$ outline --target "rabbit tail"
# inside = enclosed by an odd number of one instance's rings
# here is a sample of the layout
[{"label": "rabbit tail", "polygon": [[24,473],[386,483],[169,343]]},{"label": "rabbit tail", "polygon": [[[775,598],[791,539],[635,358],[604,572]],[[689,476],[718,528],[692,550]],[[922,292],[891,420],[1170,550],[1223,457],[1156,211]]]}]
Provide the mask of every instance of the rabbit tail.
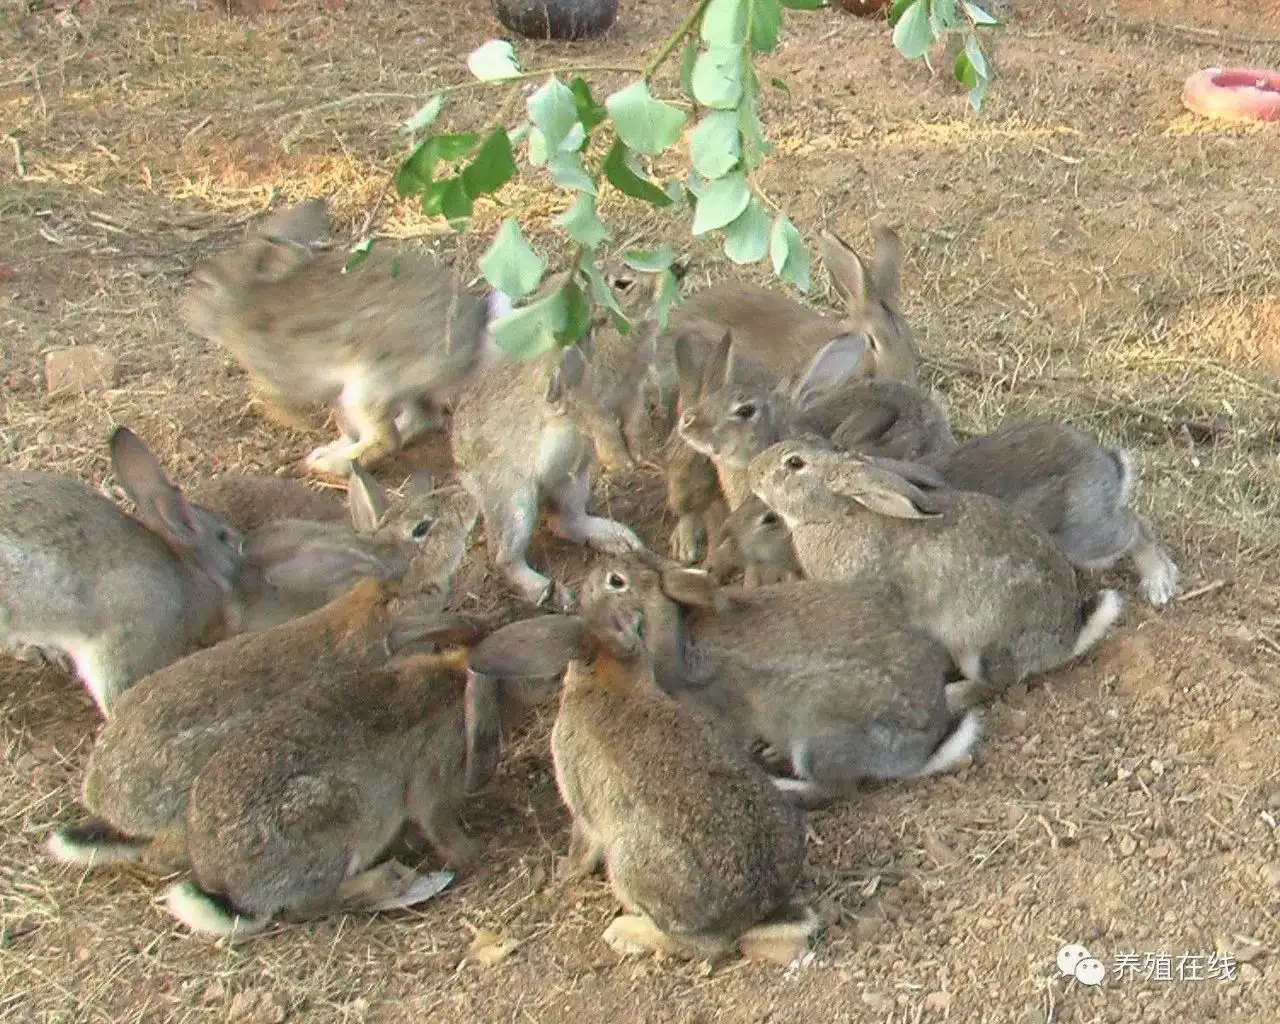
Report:
[{"label": "rabbit tail", "polygon": [[821,926],[820,920],[811,908],[799,903],[789,902],[782,906],[763,922],[749,929],[740,936],[738,943],[742,955],[748,959],[768,961],[788,965],[804,955],[811,939]]},{"label": "rabbit tail", "polygon": [[1118,447],[1109,447],[1104,450],[1115,466],[1119,485],[1119,497],[1118,506],[1127,507],[1131,498],[1135,477],[1132,460],[1128,453]]},{"label": "rabbit tail", "polygon": [[46,843],[46,849],[50,856],[62,863],[87,868],[94,868],[111,864],[141,860],[150,844],[147,840],[141,840],[125,835],[100,819],[92,819],[82,824],[59,828],[50,835]]},{"label": "rabbit tail", "polygon": [[238,911],[225,895],[206,892],[191,880],[186,880],[171,887],[166,894],[165,901],[170,914],[195,933],[221,938],[241,939],[260,933],[270,925],[270,918],[256,919]]},{"label": "rabbit tail", "polygon": [[1107,634],[1118,619],[1123,609],[1123,602],[1118,592],[1111,589],[1104,589],[1081,603],[1079,619],[1081,624],[1072,651],[1073,657],[1079,657],[1098,644]]},{"label": "rabbit tail", "polygon": [[921,778],[950,771],[957,767],[970,752],[982,733],[982,713],[976,709],[970,709],[955,719],[947,733],[943,736],[926,762],[912,777]]}]

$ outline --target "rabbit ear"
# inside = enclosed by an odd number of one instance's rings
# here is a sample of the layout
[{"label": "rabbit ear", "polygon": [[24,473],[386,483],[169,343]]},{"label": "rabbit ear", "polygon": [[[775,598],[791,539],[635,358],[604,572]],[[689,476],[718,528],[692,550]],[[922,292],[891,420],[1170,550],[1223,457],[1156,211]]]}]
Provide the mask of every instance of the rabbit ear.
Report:
[{"label": "rabbit ear", "polygon": [[581,654],[584,622],[580,616],[548,615],[512,623],[490,634],[472,650],[469,665],[472,671],[485,676],[519,678],[545,678],[562,672],[569,662]]},{"label": "rabbit ear", "polygon": [[861,309],[870,302],[875,293],[875,281],[860,257],[841,239],[832,232],[823,232],[819,239],[823,259],[835,288],[849,309]]},{"label": "rabbit ear", "polygon": [[661,576],[661,588],[666,597],[678,604],[696,607],[717,607],[720,603],[717,583],[712,574],[702,569],[683,567],[673,567],[663,570]]},{"label": "rabbit ear", "polygon": [[245,540],[242,550],[245,560],[258,566],[267,583],[285,590],[306,591],[324,590],[352,584],[361,578],[387,576],[389,567],[356,538],[343,529],[333,529],[332,525],[297,521],[279,521],[254,530]]},{"label": "rabbit ear", "polygon": [[190,547],[199,540],[200,529],[192,509],[179,489],[169,481],[149,448],[128,427],[120,426],[113,432],[110,442],[113,469],[123,488],[137,507],[139,519],[173,546]]},{"label": "rabbit ear", "polygon": [[887,402],[872,401],[855,410],[843,421],[834,434],[846,446],[856,450],[859,446],[878,443],[897,422],[900,417],[900,409],[892,403]]},{"label": "rabbit ear", "polygon": [[733,375],[735,352],[731,330],[726,330],[712,351],[704,367],[701,382],[701,393],[710,394],[721,389],[730,383]]},{"label": "rabbit ear", "polygon": [[673,344],[678,378],[678,387],[682,393],[696,398],[701,386],[701,371],[694,348],[695,342],[693,337],[687,333],[681,333],[675,339]]},{"label": "rabbit ear", "polygon": [[934,490],[943,490],[950,489],[950,485],[943,475],[931,467],[919,463],[883,457],[867,457],[867,462],[897,475],[920,488]]},{"label": "rabbit ear", "polygon": [[578,344],[564,349],[559,362],[552,370],[548,378],[545,399],[548,404],[555,405],[565,401],[569,393],[573,391],[581,384],[586,372],[586,359],[582,349]]},{"label": "rabbit ear", "polygon": [[330,232],[330,225],[325,198],[314,198],[275,212],[262,223],[258,231],[260,237],[306,246],[313,244]]},{"label": "rabbit ear", "polygon": [[469,667],[464,696],[465,766],[464,775],[464,792],[468,794],[476,793],[493,778],[499,758],[501,741],[501,679],[477,672]]},{"label": "rabbit ear", "polygon": [[832,340],[817,353],[803,376],[792,390],[791,399],[796,408],[803,408],[816,397],[846,381],[856,373],[866,352],[866,337],[860,334],[843,334]]},{"label": "rabbit ear", "polygon": [[406,497],[415,497],[428,495],[437,490],[437,484],[431,473],[419,470],[411,474],[408,480],[405,491]]},{"label": "rabbit ear", "polygon": [[927,495],[910,481],[886,468],[859,460],[855,466],[843,467],[832,481],[832,491],[848,498],[871,511],[891,518],[906,519],[921,519],[936,518],[941,514]]},{"label": "rabbit ear", "polygon": [[904,249],[900,238],[894,230],[887,226],[882,226],[875,232],[874,278],[877,295],[881,300],[890,304],[896,304],[900,288]]},{"label": "rabbit ear", "polygon": [[357,532],[363,534],[372,534],[377,530],[384,520],[389,508],[389,501],[385,490],[371,474],[357,463],[354,463],[348,480],[348,501],[352,525]]}]

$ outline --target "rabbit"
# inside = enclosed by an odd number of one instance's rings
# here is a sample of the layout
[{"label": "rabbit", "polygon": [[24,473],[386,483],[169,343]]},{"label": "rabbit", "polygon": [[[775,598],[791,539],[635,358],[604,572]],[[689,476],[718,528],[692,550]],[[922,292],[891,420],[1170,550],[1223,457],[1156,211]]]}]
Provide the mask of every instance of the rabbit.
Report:
[{"label": "rabbit", "polygon": [[489,335],[488,324],[513,307],[510,298],[494,290],[485,296],[457,285],[452,272],[424,254],[396,254],[378,246],[356,268],[346,271],[347,254],[338,250],[314,253],[305,247],[324,205],[316,200],[277,215],[243,245],[198,267],[181,303],[183,316],[192,332],[229,349],[273,407],[296,409],[316,402],[334,405],[344,438],[313,450],[305,461],[310,472],[343,477],[355,461],[368,467],[437,424],[437,406],[451,400],[461,388],[482,374],[501,354]]},{"label": "rabbit", "polygon": [[1154,535],[1148,524],[1128,508],[1135,475],[1130,455],[1118,447],[1105,447],[1083,431],[1045,418],[1008,422],[989,434],[970,439],[950,451],[942,450],[926,455],[922,461],[940,473],[955,488],[992,495],[1041,524],[1060,545],[1074,567],[1085,570],[1107,568],[1126,555],[1134,562],[1145,597],[1157,608],[1168,603],[1177,593],[1179,570],[1170,555]]},{"label": "rabbit", "polygon": [[640,402],[643,383],[651,365],[656,324],[647,319],[625,336],[606,323],[577,345],[554,349],[530,361],[502,360],[459,399],[453,417],[452,448],[460,479],[482,507],[490,558],[524,600],[562,610],[572,604],[570,591],[530,567],[525,556],[544,500],[554,507],[553,532],[565,539],[613,552],[635,550],[642,543],[630,528],[611,519],[587,514],[594,443],[613,435]]},{"label": "rabbit", "polygon": [[928,460],[955,450],[958,445],[950,426],[947,408],[936,392],[908,382],[888,379],[872,379],[849,383],[836,390],[834,397],[840,399],[842,412],[851,405],[853,409],[828,436],[835,447],[865,454],[905,461]]},{"label": "rabbit", "polygon": [[740,570],[744,575],[744,585],[751,587],[768,584],[794,581],[803,578],[803,571],[796,557],[789,531],[780,516],[753,494],[728,516],[723,529],[723,538],[713,550],[709,562],[711,572],[721,583]]},{"label": "rabbit", "polygon": [[45,472],[0,470],[0,644],[65,652],[104,718],[129,685],[233,629],[240,612],[233,586],[239,569],[241,537],[214,516],[194,510],[179,488],[172,484],[147,446],[127,427],[118,427],[109,438],[113,470],[137,509],[136,517],[126,514],[114,502],[77,481]]},{"label": "rabbit", "polygon": [[[669,696],[656,682],[653,665],[641,637],[641,622],[632,610],[584,596],[580,630],[566,629],[559,615],[516,625],[527,642],[505,646],[515,661],[499,667],[508,674],[540,674],[557,663],[568,664],[550,744],[557,787],[572,816],[567,877],[581,877],[603,866],[625,912],[604,931],[603,940],[623,956],[656,951],[681,958],[718,960],[739,951],[748,956],[788,963],[802,955],[819,922],[814,912],[792,900],[804,863],[804,831],[799,812],[751,761],[748,752],[709,717]],[[531,636],[529,625],[545,627],[544,637]]]},{"label": "rabbit", "polygon": [[[471,513],[472,501],[462,488],[432,489],[430,478],[423,473],[411,480],[405,497],[393,503],[379,483],[357,464],[353,468],[348,487],[349,523],[296,519],[267,520],[245,534],[236,589],[241,608],[240,631],[254,631],[268,628],[320,608],[366,575],[385,580],[406,578],[412,590],[418,556],[432,536],[442,516],[447,524],[460,521]],[[246,516],[246,522],[261,517],[257,514]]]},{"label": "rabbit", "polygon": [[123,860],[143,860],[163,866],[185,864],[184,834],[188,796],[195,779],[213,753],[247,721],[254,720],[270,702],[306,692],[318,675],[377,671],[394,655],[406,652],[440,623],[450,582],[466,551],[466,541],[479,512],[464,490],[455,489],[442,500],[434,528],[417,561],[422,571],[412,591],[401,581],[361,580],[332,602],[307,615],[259,632],[241,634],[154,673],[127,692],[95,743],[84,778],[81,799],[93,817],[82,824],[56,830],[47,847],[56,860],[81,866],[99,866]]},{"label": "rabbit", "polygon": [[[846,303],[847,319],[828,318],[782,295],[745,285],[721,284],[688,297],[673,314],[668,334],[673,348],[682,337],[686,355],[674,360],[683,410],[681,424],[691,415],[691,406],[707,363],[717,354],[726,333],[732,334],[736,365],[735,384],[765,392],[811,368],[823,350],[834,346],[850,351],[860,344],[863,350],[855,376],[917,381],[919,359],[910,330],[899,308],[899,292],[903,252],[900,238],[887,226],[877,230],[875,259],[869,268],[848,245],[832,233],[824,232],[819,243],[834,285]],[[670,545],[677,560],[696,562],[706,548],[704,528],[696,521],[699,513],[691,498],[670,504],[679,519]],[[816,404],[810,411],[809,427],[825,435],[834,430],[849,411],[838,402]],[[726,495],[730,509],[739,504],[746,494]],[[685,476],[694,481],[701,479],[693,467],[686,467]]]},{"label": "rabbit", "polygon": [[[169,888],[164,896],[169,913],[195,933],[236,941],[265,931],[277,918],[306,919],[344,911],[353,890],[377,909],[384,875],[379,862],[407,823],[415,823],[452,868],[469,870],[480,853],[480,844],[465,833],[459,818],[466,772],[463,709],[466,651],[417,655],[374,669],[335,669],[328,664],[310,686],[265,706],[256,716],[239,721],[196,774],[190,789],[183,837],[193,876]],[[395,907],[404,882],[393,875],[395,886],[383,897]]]},{"label": "rabbit", "polygon": [[753,492],[782,517],[791,533],[796,555],[808,578],[834,580],[877,577],[900,587],[910,619],[946,646],[965,678],[999,689],[1077,659],[1101,641],[1119,617],[1124,605],[1117,591],[1106,589],[1082,603],[1074,571],[1062,550],[1040,526],[989,495],[952,490],[936,472],[920,465],[839,452],[819,439],[784,440],[753,459],[748,475]]},{"label": "rabbit", "polygon": [[262,526],[281,519],[297,519],[321,522],[346,522],[350,513],[331,492],[306,486],[297,480],[267,475],[228,473],[194,483],[185,489],[191,503],[216,515],[240,534],[245,535]]}]

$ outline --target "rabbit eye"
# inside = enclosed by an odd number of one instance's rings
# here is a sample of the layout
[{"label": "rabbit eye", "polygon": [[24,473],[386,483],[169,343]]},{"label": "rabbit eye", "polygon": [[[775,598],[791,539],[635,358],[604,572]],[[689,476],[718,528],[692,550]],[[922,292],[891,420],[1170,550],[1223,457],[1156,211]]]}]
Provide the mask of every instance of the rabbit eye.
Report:
[{"label": "rabbit eye", "polygon": [[772,511],[768,511],[762,515],[760,521],[763,525],[770,526],[774,526],[779,522],[779,518],[776,512]]},{"label": "rabbit eye", "polygon": [[757,413],[757,406],[751,402],[744,402],[737,405],[732,411],[732,416],[741,420],[748,420],[754,418]]},{"label": "rabbit eye", "polygon": [[615,288],[624,293],[630,290],[634,283],[632,279],[623,277],[615,278],[614,284]]},{"label": "rabbit eye", "polygon": [[610,572],[606,579],[606,585],[611,590],[620,592],[627,588],[627,580],[622,574],[615,572]]},{"label": "rabbit eye", "polygon": [[426,537],[431,529],[432,523],[430,519],[424,519],[415,524],[411,531],[411,537],[416,540],[420,540]]},{"label": "rabbit eye", "polygon": [[807,465],[807,461],[801,456],[797,454],[792,454],[784,460],[785,467],[791,470],[798,471],[803,470]]}]

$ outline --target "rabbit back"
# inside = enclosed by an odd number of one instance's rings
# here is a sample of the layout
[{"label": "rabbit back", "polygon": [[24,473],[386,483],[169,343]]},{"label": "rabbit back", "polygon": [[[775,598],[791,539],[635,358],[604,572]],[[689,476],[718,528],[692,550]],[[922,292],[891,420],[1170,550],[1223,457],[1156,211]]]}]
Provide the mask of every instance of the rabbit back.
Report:
[{"label": "rabbit back", "polygon": [[281,519],[291,519],[324,522],[342,522],[348,518],[348,513],[332,492],[309,487],[294,479],[255,474],[228,473],[197,482],[188,488],[188,496],[193,503],[217,515],[241,534],[246,534],[269,522]]}]

